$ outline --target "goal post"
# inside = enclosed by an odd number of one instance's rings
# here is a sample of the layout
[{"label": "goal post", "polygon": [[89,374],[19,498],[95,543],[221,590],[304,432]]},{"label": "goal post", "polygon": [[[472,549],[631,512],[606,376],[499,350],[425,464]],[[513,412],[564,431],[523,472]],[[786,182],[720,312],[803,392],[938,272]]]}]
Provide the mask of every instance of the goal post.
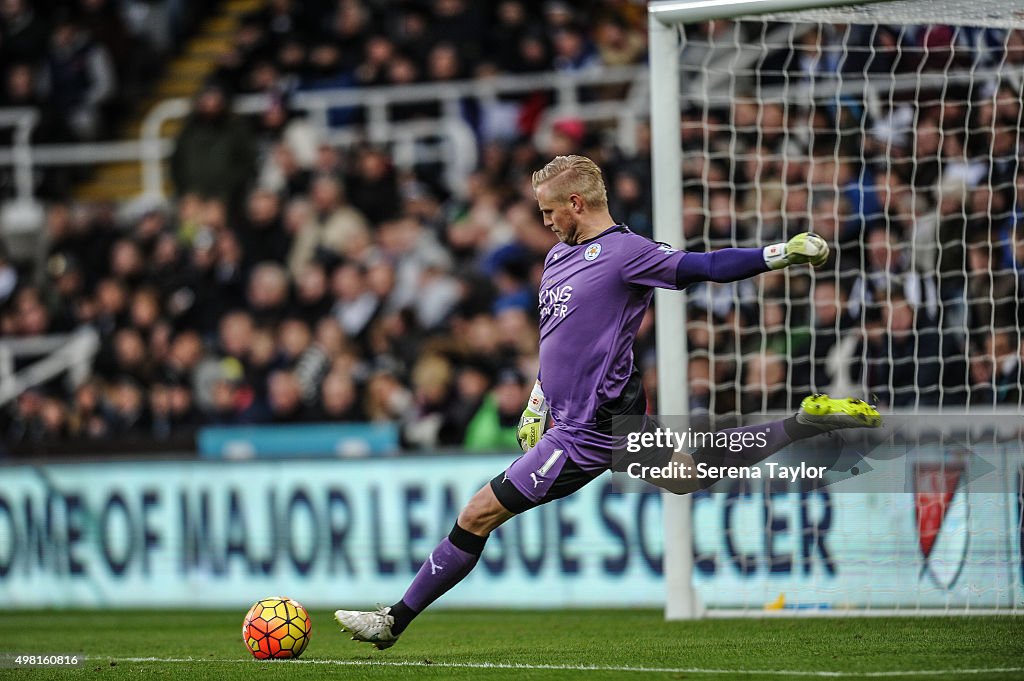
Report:
[{"label": "goal post", "polygon": [[[682,221],[682,155],[679,124],[680,82],[677,69],[680,45],[679,24],[714,18],[726,18],[754,12],[780,11],[840,4],[818,0],[714,0],[655,2],[649,2],[649,59],[651,78],[651,135],[658,142],[652,145],[652,191],[655,240],[671,244],[683,244]],[[664,570],[667,596],[664,616],[670,620],[698,618],[704,614],[703,606],[692,584],[692,497],[663,493],[664,523]],[[659,288],[654,295],[657,314],[656,339],[658,374],[658,405],[661,413],[685,416],[689,413],[686,392],[677,387],[687,385],[687,346],[685,324],[685,307],[679,304],[679,295]]]},{"label": "goal post", "polygon": [[[681,167],[681,149],[679,115],[680,88],[679,77],[662,79],[651,86],[651,133],[657,144],[652,144],[652,189],[654,236],[657,241],[675,245],[682,244],[682,188],[679,178]],[[692,585],[692,557],[690,548],[693,544],[690,497],[662,493],[663,513],[675,521],[664,523],[664,569],[666,592],[675,596],[667,599],[665,613],[667,619],[693,619],[701,615],[702,609]],[[656,357],[658,369],[658,409],[663,413],[685,415],[688,409],[686,392],[677,388],[687,384],[685,309],[679,302],[679,294],[658,288],[655,293],[656,327]],[[659,64],[675,73],[679,49],[677,28],[661,23],[655,15],[652,2],[649,17],[649,56],[652,74]]]},{"label": "goal post", "polygon": [[[658,413],[685,416],[691,410],[691,380],[712,384],[702,408],[714,415],[792,410],[801,395],[830,389],[877,400],[888,414],[1024,414],[1024,119],[1024,13],[1002,0],[871,0],[856,3],[816,0],[652,0],[648,6],[654,238],[675,246],[706,249],[773,243],[802,230],[821,231],[837,254],[823,277],[791,272],[739,286],[656,293]],[[709,614],[910,613],[1022,612],[1024,606],[1024,467],[1012,453],[1006,457],[1005,486],[943,501],[935,534],[927,537],[925,493],[780,498],[774,517],[769,494],[663,496],[666,619],[689,619]],[[746,557],[762,551],[774,521],[797,535],[777,545],[806,561],[788,577],[773,566],[747,565],[723,555],[742,543]],[[909,346],[894,351],[902,308],[910,310]],[[703,347],[687,348],[688,332],[696,327],[707,340]],[[780,356],[780,379],[760,356]],[[706,365],[701,376],[687,375],[694,358]],[[817,309],[835,308],[837,319],[821,321]],[[849,562],[835,550],[847,541]],[[871,551],[893,552],[880,563]],[[875,353],[874,338],[891,344]],[[884,524],[887,534],[864,540]],[[846,519],[867,506],[865,517]]]}]

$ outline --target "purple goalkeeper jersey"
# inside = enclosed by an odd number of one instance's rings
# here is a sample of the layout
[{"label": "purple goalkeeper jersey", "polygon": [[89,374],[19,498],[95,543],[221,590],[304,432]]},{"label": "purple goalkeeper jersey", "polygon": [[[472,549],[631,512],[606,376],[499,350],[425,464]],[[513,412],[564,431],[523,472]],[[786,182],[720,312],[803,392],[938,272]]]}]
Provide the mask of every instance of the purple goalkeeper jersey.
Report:
[{"label": "purple goalkeeper jersey", "polygon": [[617,224],[581,245],[556,244],[546,256],[539,294],[540,365],[539,378],[555,424],[577,431],[594,429],[599,407],[621,396],[633,369],[633,342],[652,297],[654,287],[680,289],[695,281],[736,281],[768,270],[760,248],[729,248],[710,253],[683,252],[633,233]]},{"label": "purple goalkeeper jersey", "polygon": [[619,397],[633,369],[632,346],[655,287],[676,288],[678,266],[685,253],[635,234],[621,226],[615,226],[588,242],[573,246],[562,243],[555,245],[546,257],[539,295],[540,380],[554,420],[558,424],[587,427],[595,424],[597,410],[602,404]]}]

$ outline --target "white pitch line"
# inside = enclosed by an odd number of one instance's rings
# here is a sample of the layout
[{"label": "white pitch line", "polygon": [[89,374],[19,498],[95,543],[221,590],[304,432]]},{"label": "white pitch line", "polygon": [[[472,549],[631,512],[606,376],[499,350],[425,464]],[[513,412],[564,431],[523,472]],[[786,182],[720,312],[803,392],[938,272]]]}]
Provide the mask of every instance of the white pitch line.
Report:
[{"label": "white pitch line", "polygon": [[[678,673],[722,675],[792,676],[835,678],[890,678],[915,676],[998,674],[1024,672],[1024,667],[929,670],[878,671],[872,672],[838,671],[715,669],[708,668],[572,665],[541,664],[432,662],[408,661],[336,660],[298,659],[294,660],[280,660],[281,664],[313,664],[355,667],[412,667],[458,669],[547,670],[597,672]],[[109,659],[120,662],[205,663],[232,663],[255,664],[259,661],[244,659],[174,658],[148,657],[119,657],[89,656],[93,658]]]}]

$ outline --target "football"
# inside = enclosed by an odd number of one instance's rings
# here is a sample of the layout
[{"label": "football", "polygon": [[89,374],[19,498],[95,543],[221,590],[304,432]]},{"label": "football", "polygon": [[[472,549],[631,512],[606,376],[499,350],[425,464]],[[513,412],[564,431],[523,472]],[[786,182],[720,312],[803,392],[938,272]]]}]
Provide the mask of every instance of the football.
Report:
[{"label": "football", "polygon": [[306,648],[311,635],[311,620],[305,608],[296,601],[286,597],[271,597],[260,600],[252,606],[246,615],[243,623],[242,634],[243,641],[250,652],[256,659],[277,659],[298,658]]}]

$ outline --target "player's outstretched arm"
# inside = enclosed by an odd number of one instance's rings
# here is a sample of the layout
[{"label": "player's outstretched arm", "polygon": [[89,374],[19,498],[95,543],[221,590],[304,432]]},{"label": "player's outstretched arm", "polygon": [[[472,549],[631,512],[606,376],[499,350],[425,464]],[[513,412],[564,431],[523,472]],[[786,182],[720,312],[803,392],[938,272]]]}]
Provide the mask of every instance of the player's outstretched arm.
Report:
[{"label": "player's outstretched arm", "polygon": [[726,248],[707,253],[686,252],[679,261],[676,273],[676,286],[681,289],[693,283],[704,281],[726,283],[746,279],[771,270],[777,270],[793,265],[809,264],[815,267],[823,265],[828,259],[830,251],[827,242],[816,234],[804,233],[795,236],[787,242],[774,244],[761,248]]}]

